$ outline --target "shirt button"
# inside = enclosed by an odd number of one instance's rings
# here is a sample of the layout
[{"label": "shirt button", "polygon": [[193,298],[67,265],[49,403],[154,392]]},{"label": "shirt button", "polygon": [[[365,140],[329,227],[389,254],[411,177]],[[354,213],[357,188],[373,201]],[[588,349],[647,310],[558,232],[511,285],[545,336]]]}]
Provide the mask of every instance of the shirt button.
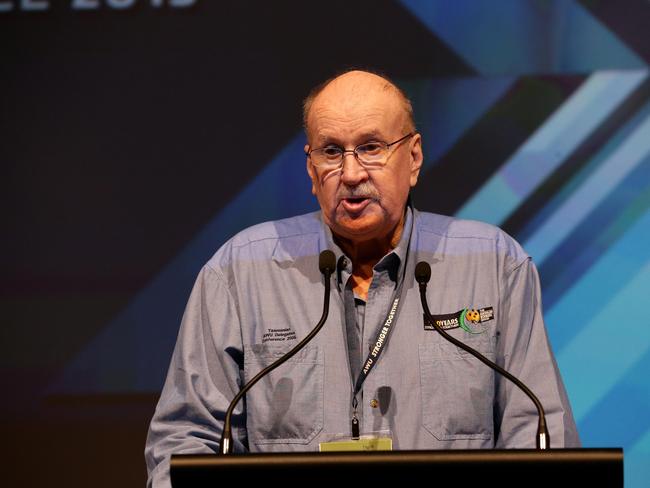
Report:
[{"label": "shirt button", "polygon": [[379,403],[376,399],[372,399],[371,401],[370,399],[370,406],[373,408],[377,408],[379,404]]}]

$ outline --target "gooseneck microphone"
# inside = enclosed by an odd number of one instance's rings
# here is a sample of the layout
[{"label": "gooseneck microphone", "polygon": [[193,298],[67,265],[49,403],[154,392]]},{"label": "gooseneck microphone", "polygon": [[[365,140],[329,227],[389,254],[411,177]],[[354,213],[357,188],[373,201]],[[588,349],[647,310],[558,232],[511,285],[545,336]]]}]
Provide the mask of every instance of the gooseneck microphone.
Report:
[{"label": "gooseneck microphone", "polygon": [[309,342],[313,339],[323,326],[328,316],[329,308],[330,282],[330,278],[336,267],[336,259],[334,253],[329,250],[323,250],[319,256],[319,267],[320,271],[324,276],[324,303],[322,315],[319,321],[312,331],[293,348],[273,363],[263,369],[244,385],[231,402],[226,412],[220,445],[220,454],[230,454],[232,450],[231,418],[234,408],[242,397],[262,378],[292,357]]},{"label": "gooseneck microphone", "polygon": [[433,318],[430,313],[426,298],[426,288],[431,276],[431,270],[430,266],[427,262],[421,261],[416,265],[415,272],[415,278],[419,285],[420,296],[422,305],[426,318],[445,339],[466,351],[494,370],[501,374],[512,382],[526,394],[536,406],[538,413],[538,429],[536,437],[536,444],[538,449],[545,449],[550,448],[550,437],[547,428],[544,410],[539,400],[527,386],[510,373],[485,357],[477,351],[447,333]]}]

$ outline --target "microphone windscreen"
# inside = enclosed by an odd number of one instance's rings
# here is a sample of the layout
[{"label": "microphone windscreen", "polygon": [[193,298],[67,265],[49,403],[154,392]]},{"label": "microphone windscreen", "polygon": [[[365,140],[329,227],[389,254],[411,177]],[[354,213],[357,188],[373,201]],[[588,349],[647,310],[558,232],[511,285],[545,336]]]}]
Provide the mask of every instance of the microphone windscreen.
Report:
[{"label": "microphone windscreen", "polygon": [[325,250],[320,253],[319,258],[319,268],[322,274],[328,273],[332,274],[336,268],[336,261],[335,254],[330,250]]},{"label": "microphone windscreen", "polygon": [[431,269],[429,264],[424,261],[420,261],[422,262],[417,263],[415,270],[415,276],[417,283],[424,284],[429,282],[431,275]]}]

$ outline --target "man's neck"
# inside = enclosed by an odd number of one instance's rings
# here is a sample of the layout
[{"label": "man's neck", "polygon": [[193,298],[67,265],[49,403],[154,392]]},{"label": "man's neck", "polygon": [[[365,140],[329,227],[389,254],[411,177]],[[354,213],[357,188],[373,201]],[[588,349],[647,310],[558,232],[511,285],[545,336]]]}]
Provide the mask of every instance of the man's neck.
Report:
[{"label": "man's neck", "polygon": [[401,238],[404,225],[405,218],[404,215],[395,228],[384,238],[358,242],[349,239],[345,239],[338,236],[334,236],[337,243],[346,255],[351,259],[353,268],[352,273],[352,278],[353,289],[356,294],[365,300],[367,299],[368,292],[372,279],[374,266],[387,254],[397,246]]}]

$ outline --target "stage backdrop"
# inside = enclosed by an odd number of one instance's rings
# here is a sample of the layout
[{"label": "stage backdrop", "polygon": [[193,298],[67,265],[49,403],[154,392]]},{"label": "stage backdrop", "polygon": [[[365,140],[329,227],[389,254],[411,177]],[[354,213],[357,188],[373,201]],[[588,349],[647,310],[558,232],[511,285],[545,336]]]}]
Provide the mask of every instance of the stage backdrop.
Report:
[{"label": "stage backdrop", "polygon": [[143,449],[147,426],[164,379],[186,299],[199,268],[229,236],[248,225],[316,209],[304,168],[300,104],[310,87],[345,66],[377,68],[395,78],[412,97],[427,159],[414,198],[418,208],[496,223],[517,238],[533,257],[541,272],[546,322],[585,446],[624,446],[626,487],[646,487],[650,476],[650,312],[650,30],[650,4],[643,0],[621,2],[557,0],[354,1],[66,0],[4,0],[0,2],[0,140],[2,224],[0,251],[2,457],[12,486],[130,486],[144,483]]}]

